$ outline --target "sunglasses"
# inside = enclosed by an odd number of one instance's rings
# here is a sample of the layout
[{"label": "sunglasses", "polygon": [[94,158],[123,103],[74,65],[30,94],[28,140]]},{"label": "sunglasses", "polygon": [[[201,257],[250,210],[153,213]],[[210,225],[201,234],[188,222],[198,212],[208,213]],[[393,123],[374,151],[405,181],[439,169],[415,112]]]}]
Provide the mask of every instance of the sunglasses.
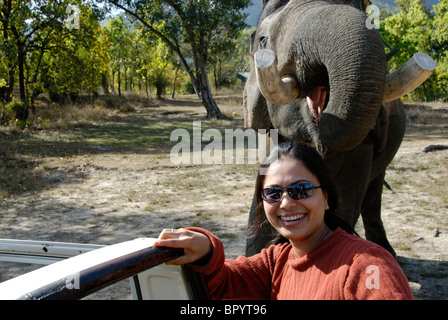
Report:
[{"label": "sunglasses", "polygon": [[297,183],[284,188],[280,187],[271,187],[263,189],[261,195],[262,199],[268,203],[274,203],[282,201],[284,191],[286,190],[291,198],[294,200],[301,200],[306,199],[313,196],[315,188],[321,188],[321,186],[315,186],[311,183]]}]

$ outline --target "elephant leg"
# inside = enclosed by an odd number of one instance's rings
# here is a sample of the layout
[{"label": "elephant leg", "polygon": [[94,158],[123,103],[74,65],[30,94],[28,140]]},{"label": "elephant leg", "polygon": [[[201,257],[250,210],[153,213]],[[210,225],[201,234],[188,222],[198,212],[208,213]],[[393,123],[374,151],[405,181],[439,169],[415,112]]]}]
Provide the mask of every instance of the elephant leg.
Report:
[{"label": "elephant leg", "polygon": [[406,117],[403,105],[400,100],[395,100],[384,103],[386,109],[389,115],[389,124],[387,141],[381,153],[375,155],[372,166],[372,177],[376,177],[370,183],[362,207],[362,215],[367,239],[383,247],[396,257],[396,254],[392,247],[387,240],[386,233],[381,218],[381,208],[383,184],[387,166],[392,160],[398,150],[404,135],[406,126]]},{"label": "elephant leg", "polygon": [[360,217],[362,200],[368,184],[371,167],[372,150],[372,146],[363,144],[350,151],[339,154],[334,158],[325,160],[332,173],[336,173],[333,178],[340,196],[340,202],[338,212],[345,221],[353,228]]},{"label": "elephant leg", "polygon": [[381,204],[383,184],[385,175],[385,170],[370,182],[364,200],[363,200],[361,212],[365,230],[365,238],[381,246],[391,253],[396,259],[396,254],[389,242],[387,238],[383,223],[381,219]]}]

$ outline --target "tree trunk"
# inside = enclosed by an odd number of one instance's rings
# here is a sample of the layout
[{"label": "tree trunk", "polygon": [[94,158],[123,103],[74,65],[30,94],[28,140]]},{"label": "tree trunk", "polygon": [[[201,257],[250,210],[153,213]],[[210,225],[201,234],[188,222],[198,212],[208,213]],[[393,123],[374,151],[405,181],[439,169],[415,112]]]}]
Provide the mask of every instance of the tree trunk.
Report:
[{"label": "tree trunk", "polygon": [[218,92],[219,88],[218,90],[219,85],[218,82],[217,70],[216,65],[214,65],[213,70],[214,78],[215,88]]},{"label": "tree trunk", "polygon": [[125,86],[125,90],[123,91],[127,92],[129,91],[128,89],[128,85],[127,72],[127,68],[125,65],[124,70]]},{"label": "tree trunk", "polygon": [[171,98],[174,99],[175,97],[175,92],[176,86],[177,76],[179,68],[177,66],[175,73],[175,75],[172,88],[172,93]]},{"label": "tree trunk", "polygon": [[201,98],[203,106],[206,108],[207,114],[206,118],[209,119],[226,119],[227,117],[223,114],[221,112],[213,98],[212,94],[211,93],[210,87],[206,88],[202,88],[201,93]]},{"label": "tree trunk", "polygon": [[25,79],[24,68],[25,64],[26,54],[24,51],[23,45],[19,44],[18,47],[18,55],[19,77],[19,84],[20,96],[20,100],[25,103],[25,109],[24,113],[20,113],[19,121],[20,120],[26,121],[28,119],[29,111],[29,104],[26,97]]},{"label": "tree trunk", "polygon": [[14,88],[15,78],[15,69],[13,68],[9,70],[9,86],[7,87],[5,99],[5,103],[11,102],[12,100],[12,96]]},{"label": "tree trunk", "polygon": [[110,88],[112,93],[115,94],[115,89],[114,85],[115,81],[115,74],[112,68],[111,73],[111,79]]},{"label": "tree trunk", "polygon": [[197,93],[201,101],[207,112],[206,119],[225,119],[227,118],[220,110],[212,96],[211,89],[209,81],[206,70],[206,65],[203,63],[199,63],[197,74],[197,79],[191,79]]},{"label": "tree trunk", "polygon": [[121,97],[121,75],[120,68],[118,68],[118,87],[119,97]]},{"label": "tree trunk", "polygon": [[145,79],[145,91],[148,99],[150,98],[149,95],[149,90],[148,92],[149,87],[148,78],[148,73],[146,70]]},{"label": "tree trunk", "polygon": [[19,84],[20,100],[24,102],[26,102],[25,84],[24,77],[24,61],[25,57],[23,52],[22,51],[20,47],[19,49],[18,56],[19,76]]},{"label": "tree trunk", "polygon": [[102,73],[102,87],[105,95],[109,95],[110,94],[109,90],[108,86],[109,87],[107,75],[104,71],[104,73]]},{"label": "tree trunk", "polygon": [[163,93],[164,89],[164,84],[159,81],[157,81],[156,84],[156,96],[158,100],[161,100],[163,97],[162,96],[164,92]]}]

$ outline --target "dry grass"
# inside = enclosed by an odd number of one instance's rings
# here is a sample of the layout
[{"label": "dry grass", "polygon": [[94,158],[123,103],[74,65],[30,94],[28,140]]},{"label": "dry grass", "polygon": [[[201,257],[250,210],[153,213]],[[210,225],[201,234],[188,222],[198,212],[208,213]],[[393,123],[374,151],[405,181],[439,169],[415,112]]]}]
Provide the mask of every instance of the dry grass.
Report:
[{"label": "dry grass", "polygon": [[[202,131],[213,127],[223,132],[227,128],[242,127],[242,97],[231,91],[217,94],[216,100],[223,113],[231,118],[231,120],[205,120],[201,114],[206,111],[195,96],[181,97],[176,100],[164,100],[148,99],[144,96],[133,94],[124,95],[121,99],[116,96],[101,96],[94,99],[85,97],[76,103],[59,104],[52,102],[44,95],[38,98],[34,112],[30,113],[26,128],[22,129],[13,125],[0,127],[0,199],[32,190],[44,190],[48,187],[47,178],[54,174],[41,159],[51,156],[62,157],[89,152],[96,148],[110,148],[111,143],[120,148],[146,149],[164,149],[173,143],[169,141],[171,131],[178,128],[184,128],[191,132],[193,120],[202,120]],[[147,108],[157,110],[177,101],[182,105],[178,110],[161,112],[159,117],[145,123],[130,122],[135,128],[122,122],[128,115],[139,118],[135,111]],[[181,119],[180,116],[185,112],[193,115],[197,119],[189,118]],[[171,113],[174,117],[170,122]]]},{"label": "dry grass", "polygon": [[404,103],[406,113],[408,116],[408,128],[411,129],[417,126],[421,126],[430,125],[428,126],[440,125],[445,126],[448,122],[448,104],[438,103]]},{"label": "dry grass", "polygon": [[35,108],[35,112],[31,113],[29,119],[30,124],[28,129],[32,130],[71,130],[77,127],[93,125],[103,123],[113,116],[123,112],[131,112],[135,110],[134,104],[138,104],[140,97],[132,97],[120,99],[113,96],[100,96],[102,97],[80,99],[80,101],[75,103],[69,103],[63,104],[53,103],[45,99],[38,100]]}]

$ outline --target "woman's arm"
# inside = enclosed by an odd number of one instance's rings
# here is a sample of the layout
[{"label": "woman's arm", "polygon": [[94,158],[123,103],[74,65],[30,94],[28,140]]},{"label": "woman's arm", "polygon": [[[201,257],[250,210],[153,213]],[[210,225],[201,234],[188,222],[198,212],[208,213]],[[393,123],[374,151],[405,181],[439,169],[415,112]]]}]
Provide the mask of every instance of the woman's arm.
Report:
[{"label": "woman's arm", "polygon": [[213,299],[270,299],[271,275],[273,263],[273,254],[272,250],[264,252],[249,258],[243,257],[239,257],[235,260],[225,259],[224,254],[224,250],[221,241],[213,234],[205,230],[198,228],[190,228],[174,230],[166,229],[161,234],[155,245],[169,247],[184,248],[185,255],[169,262],[169,264],[188,264],[189,267],[203,275],[209,289],[209,293]]},{"label": "woman's arm", "polygon": [[384,249],[379,247],[372,247],[364,252],[355,256],[352,264],[350,267],[349,272],[344,290],[347,299],[366,300],[366,299],[377,300],[410,300],[414,299],[413,294],[409,286],[407,279],[396,260]]}]

